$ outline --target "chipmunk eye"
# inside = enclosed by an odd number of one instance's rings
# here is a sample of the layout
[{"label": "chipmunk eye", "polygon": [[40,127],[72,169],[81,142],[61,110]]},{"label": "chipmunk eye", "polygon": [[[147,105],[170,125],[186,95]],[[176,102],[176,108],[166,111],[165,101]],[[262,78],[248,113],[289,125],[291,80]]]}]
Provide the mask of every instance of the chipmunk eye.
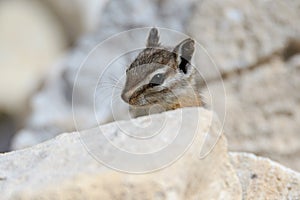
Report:
[{"label": "chipmunk eye", "polygon": [[152,87],[160,85],[164,82],[165,76],[164,78],[164,74],[160,73],[155,75],[154,75],[150,82],[149,81],[149,86]]}]

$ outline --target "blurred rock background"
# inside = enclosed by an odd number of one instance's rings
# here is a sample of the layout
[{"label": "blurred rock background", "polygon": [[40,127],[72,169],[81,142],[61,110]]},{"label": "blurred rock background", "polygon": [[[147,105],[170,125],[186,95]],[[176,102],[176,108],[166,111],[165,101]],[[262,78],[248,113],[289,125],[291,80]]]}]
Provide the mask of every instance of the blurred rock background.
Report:
[{"label": "blurred rock background", "polygon": [[[74,85],[76,74],[82,62],[94,47],[109,36],[133,28],[154,26],[172,29],[185,33],[194,38],[205,47],[218,67],[219,75],[200,57],[195,57],[195,63],[205,78],[208,84],[218,95],[214,96],[215,105],[214,110],[222,116],[223,99],[221,91],[224,83],[226,91],[226,113],[225,128],[230,150],[251,152],[259,155],[268,157],[296,170],[300,170],[300,87],[300,1],[294,0],[281,1],[253,0],[239,1],[227,0],[195,1],[147,0],[143,1],[125,0],[33,0],[29,1],[19,0],[1,0],[0,5],[0,124],[0,150],[5,151],[27,147],[51,138],[60,133],[75,131],[72,109],[72,90],[80,91],[80,102],[76,104],[81,120],[77,127],[86,128],[95,126],[90,114],[93,105],[87,94],[89,89],[90,81],[94,80],[95,71],[99,70],[99,57],[93,56],[87,65],[90,66],[79,81],[80,85]],[[102,108],[98,110],[102,124],[113,120],[112,113],[104,102]],[[111,47],[107,52],[126,47],[134,40],[128,40]],[[203,93],[205,97],[209,95],[204,86]],[[121,67],[115,74],[123,74]]]}]

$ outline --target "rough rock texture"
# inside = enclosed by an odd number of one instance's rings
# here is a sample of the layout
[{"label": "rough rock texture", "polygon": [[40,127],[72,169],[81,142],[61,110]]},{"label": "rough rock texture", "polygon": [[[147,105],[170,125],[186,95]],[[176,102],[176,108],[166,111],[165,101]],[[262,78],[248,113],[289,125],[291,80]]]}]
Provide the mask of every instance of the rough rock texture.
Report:
[{"label": "rough rock texture", "polygon": [[236,170],[240,180],[243,190],[243,199],[251,200],[264,199],[294,199],[292,200],[300,199],[300,174],[295,172],[276,163],[266,158],[257,157],[253,154],[239,153],[229,153],[232,164]]},{"label": "rough rock texture", "polygon": [[106,34],[115,34],[121,31],[125,31],[132,28],[146,27],[148,26],[152,27],[153,26],[172,29],[178,31],[183,31],[186,29],[186,25],[192,15],[192,10],[194,6],[197,1],[193,0],[180,1],[162,0],[148,0],[141,2],[140,0],[139,2],[132,0],[116,0],[114,1],[110,1],[107,6],[102,15],[101,26],[104,30],[99,29],[101,33],[106,32]]},{"label": "rough rock texture", "polygon": [[[223,1],[213,0],[211,1],[199,1],[188,28],[188,32],[201,44],[206,48],[216,63],[218,68],[222,74],[243,68],[248,68],[269,57],[275,53],[280,52],[294,39],[300,39],[300,27],[299,25],[300,9],[295,6],[296,2],[290,1],[282,1],[278,0],[272,1],[250,0],[242,1],[227,0]],[[197,63],[207,79],[216,78],[220,75],[212,72],[208,67],[206,63],[203,63],[201,58],[197,57]]]},{"label": "rough rock texture", "polygon": [[0,79],[0,111],[19,115],[26,107],[29,96],[37,89],[42,78],[53,64],[62,54],[66,45],[66,38],[62,28],[57,20],[47,8],[38,1],[24,1],[13,0],[9,1],[0,1],[0,25],[1,29],[0,38],[0,64],[1,68]]},{"label": "rough rock texture", "polygon": [[[235,151],[245,151],[268,157],[294,169],[300,170],[300,142],[300,135],[299,131],[300,125],[299,89],[300,43],[299,14],[299,1],[245,1],[241,2],[228,0],[229,1],[204,1],[199,3],[189,26],[188,32],[204,45],[217,65],[217,70],[200,56],[196,56],[196,65],[207,80],[208,89],[215,92],[213,109],[220,115],[226,112],[225,130],[229,143],[229,149]],[[204,88],[205,97],[209,96],[208,90]],[[226,92],[225,99],[223,93],[223,81]],[[226,107],[222,106],[226,99]]]},{"label": "rough rock texture", "polygon": [[[300,125],[300,107],[299,102],[300,98],[299,94],[300,86],[300,55],[295,55],[286,62],[282,61],[281,57],[275,57],[264,64],[260,65],[254,70],[230,77],[224,81],[226,92],[226,99],[227,103],[226,108],[225,134],[227,135],[229,143],[229,149],[235,151],[245,151],[268,157],[294,169],[300,170],[300,162],[299,158],[300,154],[300,135],[299,131]],[[222,86],[219,82],[211,83],[211,88],[222,91]],[[216,100],[222,97],[215,96]]]},{"label": "rough rock texture", "polygon": [[[0,160],[0,190],[2,199],[115,199],[229,199],[241,199],[242,192],[239,180],[231,164],[227,153],[226,140],[221,134],[220,126],[209,111],[199,108],[188,108],[137,119],[130,121],[121,121],[101,126],[97,128],[81,132],[64,134],[49,141],[30,148],[1,155]],[[134,162],[134,159],[127,159],[125,163],[118,164],[120,170],[130,166],[129,171],[134,172],[135,166],[141,166],[147,169],[149,165],[157,163],[159,167],[163,167],[160,162],[164,162],[162,150],[157,149],[157,142],[161,144],[167,144],[167,148],[175,144],[175,148],[168,149],[167,157],[172,157],[178,149],[187,148],[184,139],[173,140],[174,127],[179,124],[182,131],[177,137],[195,136],[188,143],[192,143],[183,155],[172,164],[157,171],[135,175],[118,172],[110,169],[95,160],[104,155],[109,155],[105,165],[112,165],[119,159],[109,146],[109,141],[120,148],[131,151],[137,150],[136,153],[158,150],[160,154],[150,159],[146,159],[147,162]],[[162,131],[156,136],[157,140],[148,137],[145,144],[142,140],[137,143],[124,135],[124,129],[129,133],[144,136],[148,133],[153,133],[153,127],[161,127],[161,121],[166,121]],[[149,119],[153,123],[138,133],[139,128],[149,125]],[[98,140],[103,136],[107,137],[110,141]],[[207,151],[213,147],[213,151]]]},{"label": "rough rock texture", "polygon": [[[199,108],[186,108],[181,110],[171,111],[161,114],[141,118],[129,121],[119,121],[81,132],[63,134],[49,141],[30,148],[0,155],[0,190],[2,199],[17,199],[21,200],[32,199],[161,199],[218,199],[222,200],[259,199],[300,199],[300,174],[286,168],[268,159],[257,157],[251,154],[237,153],[227,153],[227,144],[221,130],[221,126],[209,111]],[[138,152],[155,150],[157,143],[171,145],[175,144],[175,148],[168,151],[168,157],[173,156],[177,148],[186,147],[184,140],[174,141],[171,136],[175,135],[174,128],[179,123],[184,135],[196,134],[192,144],[182,156],[170,165],[149,173],[132,174],[117,172],[102,165],[104,159],[99,159],[106,155],[105,165],[113,165],[123,159],[113,152],[110,142],[125,150]],[[161,162],[164,155],[163,151],[159,151],[159,155],[145,161],[148,162],[135,162],[133,158],[119,164],[119,171],[129,166],[129,171],[134,172],[135,166],[141,166],[146,168],[150,165]],[[144,144],[142,140],[137,143],[124,135],[124,129],[128,133],[146,135],[153,132],[153,127],[161,126],[161,121],[166,121],[164,129],[154,138],[148,138]],[[102,141],[104,135],[110,141]],[[152,125],[146,127],[151,120]],[[132,154],[134,159],[138,154]],[[213,147],[213,151],[206,151]],[[169,137],[164,137],[165,133]]]}]

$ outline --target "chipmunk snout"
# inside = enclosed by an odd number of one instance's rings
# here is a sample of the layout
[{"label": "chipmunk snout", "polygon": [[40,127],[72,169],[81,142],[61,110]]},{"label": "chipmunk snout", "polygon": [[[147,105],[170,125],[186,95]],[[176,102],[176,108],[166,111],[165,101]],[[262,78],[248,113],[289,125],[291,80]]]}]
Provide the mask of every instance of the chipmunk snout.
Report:
[{"label": "chipmunk snout", "polygon": [[134,95],[131,91],[127,91],[127,92],[122,93],[121,98],[127,103],[131,105],[135,105],[137,104],[137,100],[138,100],[136,95]]},{"label": "chipmunk snout", "polygon": [[126,93],[122,93],[121,98],[127,103],[129,103],[130,96],[129,92],[124,92]]}]

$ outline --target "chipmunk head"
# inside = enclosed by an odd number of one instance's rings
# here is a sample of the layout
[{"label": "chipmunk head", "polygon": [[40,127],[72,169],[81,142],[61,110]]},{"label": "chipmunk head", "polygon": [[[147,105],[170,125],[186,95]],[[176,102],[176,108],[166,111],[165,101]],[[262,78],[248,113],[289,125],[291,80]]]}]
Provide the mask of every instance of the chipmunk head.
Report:
[{"label": "chipmunk head", "polygon": [[167,48],[160,45],[158,31],[156,28],[152,28],[148,36],[146,48],[141,52],[138,55],[126,70],[126,81],[125,86],[122,92],[122,99],[133,107],[146,107],[155,104],[160,104],[167,110],[173,109],[186,106],[197,106],[202,103],[199,101],[195,102],[195,98],[198,99],[198,90],[194,90],[196,89],[197,80],[194,76],[199,76],[192,67],[190,63],[194,52],[194,40],[189,38],[182,41],[173,48]]}]

